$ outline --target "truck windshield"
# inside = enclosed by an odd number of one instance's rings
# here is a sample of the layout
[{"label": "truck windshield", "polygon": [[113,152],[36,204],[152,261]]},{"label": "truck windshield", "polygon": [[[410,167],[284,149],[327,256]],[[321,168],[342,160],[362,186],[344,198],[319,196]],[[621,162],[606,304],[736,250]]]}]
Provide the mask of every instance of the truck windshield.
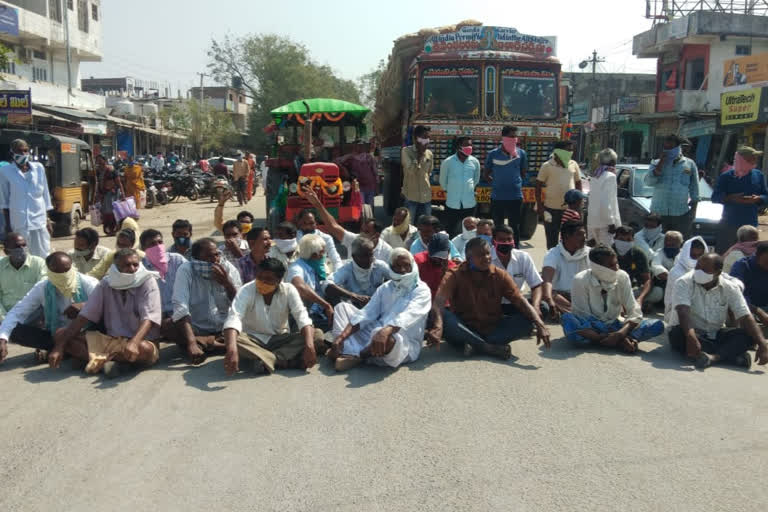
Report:
[{"label": "truck windshield", "polygon": [[424,71],[422,84],[424,112],[428,114],[443,115],[479,115],[479,73],[477,69],[471,68],[429,68]]},{"label": "truck windshield", "polygon": [[556,79],[554,73],[544,70],[505,69],[502,76],[502,112],[505,117],[521,116],[535,118],[552,118],[556,117],[557,94]]}]

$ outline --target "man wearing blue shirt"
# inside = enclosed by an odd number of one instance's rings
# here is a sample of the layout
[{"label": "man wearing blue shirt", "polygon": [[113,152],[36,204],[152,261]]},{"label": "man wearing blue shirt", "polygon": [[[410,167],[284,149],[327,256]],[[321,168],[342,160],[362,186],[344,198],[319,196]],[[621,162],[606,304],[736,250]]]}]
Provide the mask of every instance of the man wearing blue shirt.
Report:
[{"label": "man wearing blue shirt", "polygon": [[755,255],[738,260],[733,266],[730,273],[732,277],[740,280],[744,286],[744,297],[750,309],[758,321],[764,325],[768,325],[768,242],[761,242],[757,244]]},{"label": "man wearing blue shirt", "polygon": [[483,179],[492,183],[491,202],[491,215],[496,226],[508,225],[514,230],[514,240],[516,247],[520,247],[520,235],[522,216],[522,206],[523,202],[522,185],[528,166],[527,153],[518,147],[517,127],[507,125],[502,128],[502,144],[496,149],[489,152],[485,161]]},{"label": "man wearing blue shirt", "polygon": [[696,215],[696,207],[699,200],[698,171],[695,162],[682,154],[681,145],[682,141],[677,135],[670,135],[664,138],[662,157],[658,160],[652,161],[648,172],[645,177],[644,181],[647,186],[655,187],[651,204],[651,212],[661,216],[662,226],[665,231],[680,231],[687,240],[691,233],[691,225]]},{"label": "man wearing blue shirt", "polygon": [[446,192],[446,209],[445,222],[446,228],[452,237],[462,230],[458,226],[462,219],[473,214],[476,205],[475,190],[480,178],[480,163],[475,157],[471,156],[473,148],[470,138],[465,136],[460,136],[456,141],[456,153],[442,161],[439,178],[440,185]]},{"label": "man wearing blue shirt", "polygon": [[757,158],[764,153],[746,145],[738,148],[734,157],[734,167],[720,175],[713,191],[712,201],[723,204],[723,216],[718,230],[716,242],[716,251],[721,255],[737,242],[737,229],[744,225],[758,226],[758,210],[760,206],[768,203],[768,188],[765,177],[761,171],[756,168]]}]

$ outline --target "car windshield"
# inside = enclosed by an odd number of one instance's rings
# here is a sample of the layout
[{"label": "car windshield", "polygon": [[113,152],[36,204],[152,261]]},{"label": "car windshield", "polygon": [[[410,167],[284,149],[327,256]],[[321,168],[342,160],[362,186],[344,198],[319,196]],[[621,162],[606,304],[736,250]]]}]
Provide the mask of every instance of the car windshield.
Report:
[{"label": "car windshield", "polygon": [[555,117],[557,95],[556,80],[554,75],[551,71],[514,69],[503,70],[502,93],[502,112],[505,117],[521,116],[539,118],[551,118]]},{"label": "car windshield", "polygon": [[[644,183],[644,180],[649,171],[649,167],[636,167],[634,171],[633,180],[633,196],[650,198],[653,196],[654,188],[653,186],[649,186]],[[699,179],[699,195],[701,200],[710,200],[714,189],[703,179]]]},{"label": "car windshield", "polygon": [[474,68],[429,68],[424,71],[423,80],[423,102],[424,110],[427,114],[440,115],[479,115],[479,93],[479,71]]}]

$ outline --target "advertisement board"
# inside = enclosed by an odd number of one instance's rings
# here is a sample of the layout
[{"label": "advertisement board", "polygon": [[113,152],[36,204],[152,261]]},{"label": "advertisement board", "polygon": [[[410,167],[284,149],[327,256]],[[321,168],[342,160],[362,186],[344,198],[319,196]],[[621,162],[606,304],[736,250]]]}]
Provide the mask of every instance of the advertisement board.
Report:
[{"label": "advertisement board", "polygon": [[733,92],[728,92],[721,94],[721,124],[723,126],[756,122],[760,116],[760,109],[762,93],[762,88],[754,88],[746,90]]},{"label": "advertisement board", "polygon": [[731,59],[724,60],[724,74],[723,87],[734,87],[760,83],[768,83],[768,52]]}]

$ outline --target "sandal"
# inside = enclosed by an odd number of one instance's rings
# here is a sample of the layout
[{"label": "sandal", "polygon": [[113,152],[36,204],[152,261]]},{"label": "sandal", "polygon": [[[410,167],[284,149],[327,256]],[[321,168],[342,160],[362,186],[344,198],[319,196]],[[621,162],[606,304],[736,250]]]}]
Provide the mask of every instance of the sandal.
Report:
[{"label": "sandal", "polygon": [[37,349],[36,348],[34,357],[37,364],[47,364],[48,362],[49,352],[46,350],[41,349]]}]

